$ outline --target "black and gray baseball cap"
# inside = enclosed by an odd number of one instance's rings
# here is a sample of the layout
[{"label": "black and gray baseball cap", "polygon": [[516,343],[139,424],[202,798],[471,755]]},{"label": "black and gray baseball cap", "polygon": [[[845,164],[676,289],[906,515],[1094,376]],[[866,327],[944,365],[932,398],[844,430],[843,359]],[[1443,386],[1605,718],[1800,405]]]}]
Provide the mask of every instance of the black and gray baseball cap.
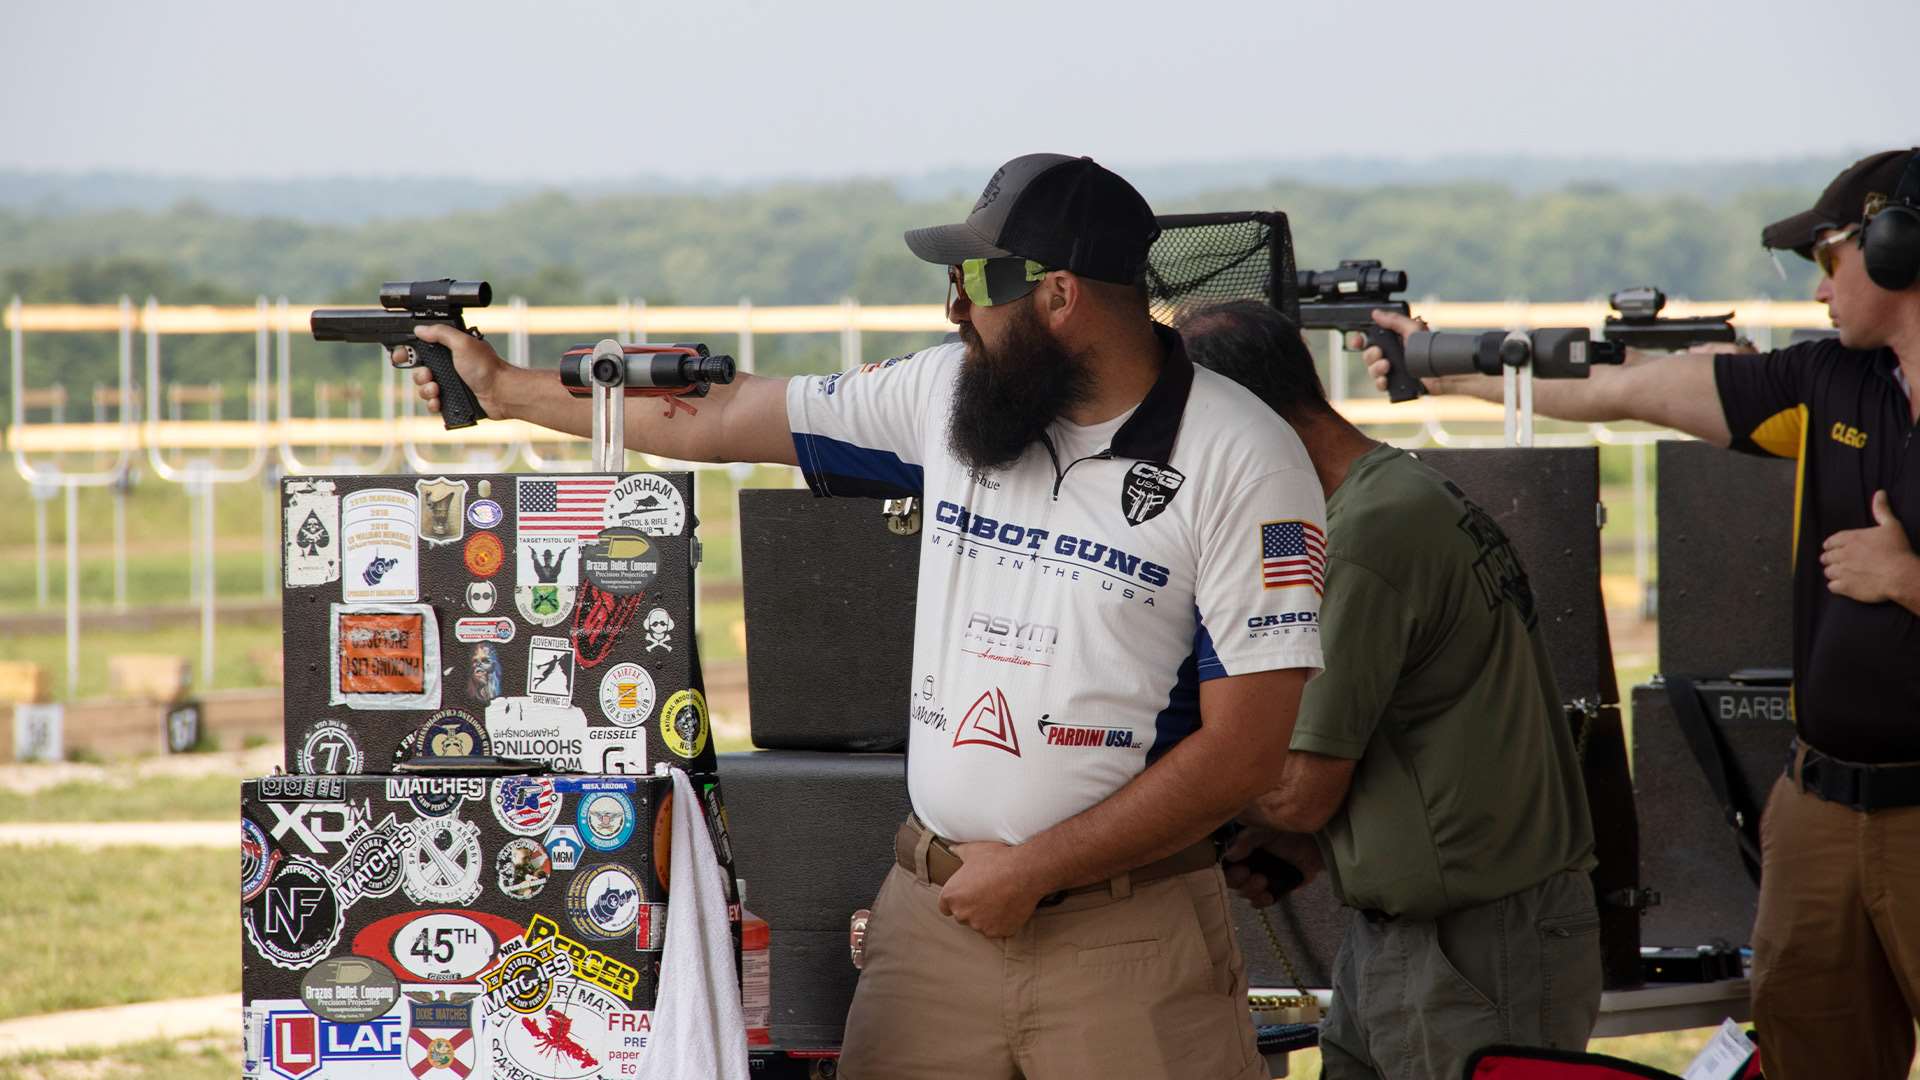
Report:
[{"label": "black and gray baseball cap", "polygon": [[1100,281],[1127,284],[1138,280],[1159,230],[1151,207],[1127,181],[1086,157],[1041,153],[1012,158],[993,174],[965,222],[911,230],[904,237],[913,254],[931,263],[957,265],[967,259],[1017,256]]},{"label": "black and gray baseball cap", "polygon": [[1887,150],[1862,159],[1841,172],[1824,190],[1812,208],[1766,226],[1762,233],[1763,246],[1770,249],[1789,249],[1806,258],[1811,258],[1811,249],[1817,233],[1823,230],[1841,228],[1864,221],[1866,199],[1871,194],[1890,195],[1896,188],[1907,160],[1915,150]]}]

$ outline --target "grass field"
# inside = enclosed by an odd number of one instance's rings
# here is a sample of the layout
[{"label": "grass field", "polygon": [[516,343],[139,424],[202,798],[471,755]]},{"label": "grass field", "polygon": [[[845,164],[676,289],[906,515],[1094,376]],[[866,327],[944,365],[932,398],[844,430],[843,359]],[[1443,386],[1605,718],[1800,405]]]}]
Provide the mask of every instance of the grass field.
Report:
[{"label": "grass field", "polygon": [[0,969],[0,1018],[124,1003],[206,995],[239,988],[239,933],[236,854],[232,851],[123,848],[87,852],[49,848],[0,848],[0,935],[11,961]]},{"label": "grass field", "polygon": [[110,1050],[68,1055],[33,1055],[0,1062],[0,1080],[222,1080],[230,1080],[239,1074],[241,1063],[240,1035],[236,1032],[229,1035],[172,1041],[162,1040],[132,1044]]},{"label": "grass field", "polygon": [[[0,822],[219,821],[239,819],[239,780],[229,775],[191,777],[147,777],[124,783],[68,782],[43,789],[27,795],[0,789]],[[6,857],[20,857],[16,851]]]}]

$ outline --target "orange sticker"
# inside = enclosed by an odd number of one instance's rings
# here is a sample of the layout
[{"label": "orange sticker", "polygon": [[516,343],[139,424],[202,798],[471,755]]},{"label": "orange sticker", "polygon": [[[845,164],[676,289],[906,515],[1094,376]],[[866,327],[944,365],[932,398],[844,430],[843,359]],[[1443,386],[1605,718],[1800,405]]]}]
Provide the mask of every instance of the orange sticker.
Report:
[{"label": "orange sticker", "polygon": [[464,561],[468,569],[478,577],[490,577],[500,570],[504,562],[504,549],[502,541],[495,535],[489,532],[476,532],[466,542],[464,550]]},{"label": "orange sticker", "polygon": [[342,612],[338,614],[339,674],[338,692],[342,694],[365,694],[384,693],[417,694],[425,692],[427,667],[425,637],[425,615],[416,613],[364,613]]}]

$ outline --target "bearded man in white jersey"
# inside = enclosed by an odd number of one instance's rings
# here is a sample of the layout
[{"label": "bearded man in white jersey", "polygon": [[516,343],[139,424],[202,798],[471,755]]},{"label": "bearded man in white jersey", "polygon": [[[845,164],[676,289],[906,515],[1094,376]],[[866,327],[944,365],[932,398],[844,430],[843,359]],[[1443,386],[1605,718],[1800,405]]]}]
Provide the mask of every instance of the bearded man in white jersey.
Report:
[{"label": "bearded man in white jersey", "polygon": [[[924,706],[909,723],[908,782],[914,813],[898,832],[895,865],[874,903],[861,979],[848,1021],[840,1074],[853,1080],[1116,1076],[1247,1080],[1266,1076],[1248,1017],[1245,976],[1210,835],[1266,788],[1285,756],[1303,684],[1321,665],[1317,618],[1325,570],[1324,500],[1312,466],[1294,433],[1246,389],[1189,363],[1178,335],[1150,320],[1142,280],[1156,226],[1150,207],[1125,180],[1086,158],[1036,153],[1011,160],[994,174],[965,222],[909,232],[909,249],[948,270],[948,313],[963,340],[834,375],[787,379],[745,377],[716,388],[695,417],[628,412],[627,446],[684,460],[797,463],[819,496],[920,496],[925,502],[912,682]],[[487,413],[585,434],[589,409],[547,376],[506,366],[483,341],[423,327],[421,337],[446,344]],[[433,403],[438,388],[421,372],[420,395]]]}]

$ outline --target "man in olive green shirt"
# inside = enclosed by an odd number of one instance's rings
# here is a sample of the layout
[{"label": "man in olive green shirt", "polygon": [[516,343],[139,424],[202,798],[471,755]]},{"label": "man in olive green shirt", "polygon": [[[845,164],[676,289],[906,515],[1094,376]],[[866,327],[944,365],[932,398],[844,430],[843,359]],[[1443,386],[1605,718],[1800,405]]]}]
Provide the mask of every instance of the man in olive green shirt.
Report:
[{"label": "man in olive green shirt", "polygon": [[[1594,865],[1593,835],[1575,750],[1538,625],[1535,599],[1517,554],[1500,527],[1458,487],[1413,455],[1368,439],[1329,407],[1297,327],[1273,307],[1252,302],[1221,305],[1192,315],[1182,327],[1193,360],[1248,385],[1295,428],[1309,452],[1327,496],[1329,534],[1321,632],[1327,667],[1306,686],[1280,782],[1242,817],[1270,831],[1244,833],[1228,857],[1244,856],[1256,842],[1310,871],[1324,862],[1338,897],[1354,910],[1336,965],[1333,1005],[1321,1034],[1325,1076],[1458,1077],[1467,1053],[1494,1042],[1585,1049],[1601,991],[1597,912],[1588,873]],[[1269,899],[1267,882],[1243,868],[1230,869],[1229,880],[1257,902]]]}]

